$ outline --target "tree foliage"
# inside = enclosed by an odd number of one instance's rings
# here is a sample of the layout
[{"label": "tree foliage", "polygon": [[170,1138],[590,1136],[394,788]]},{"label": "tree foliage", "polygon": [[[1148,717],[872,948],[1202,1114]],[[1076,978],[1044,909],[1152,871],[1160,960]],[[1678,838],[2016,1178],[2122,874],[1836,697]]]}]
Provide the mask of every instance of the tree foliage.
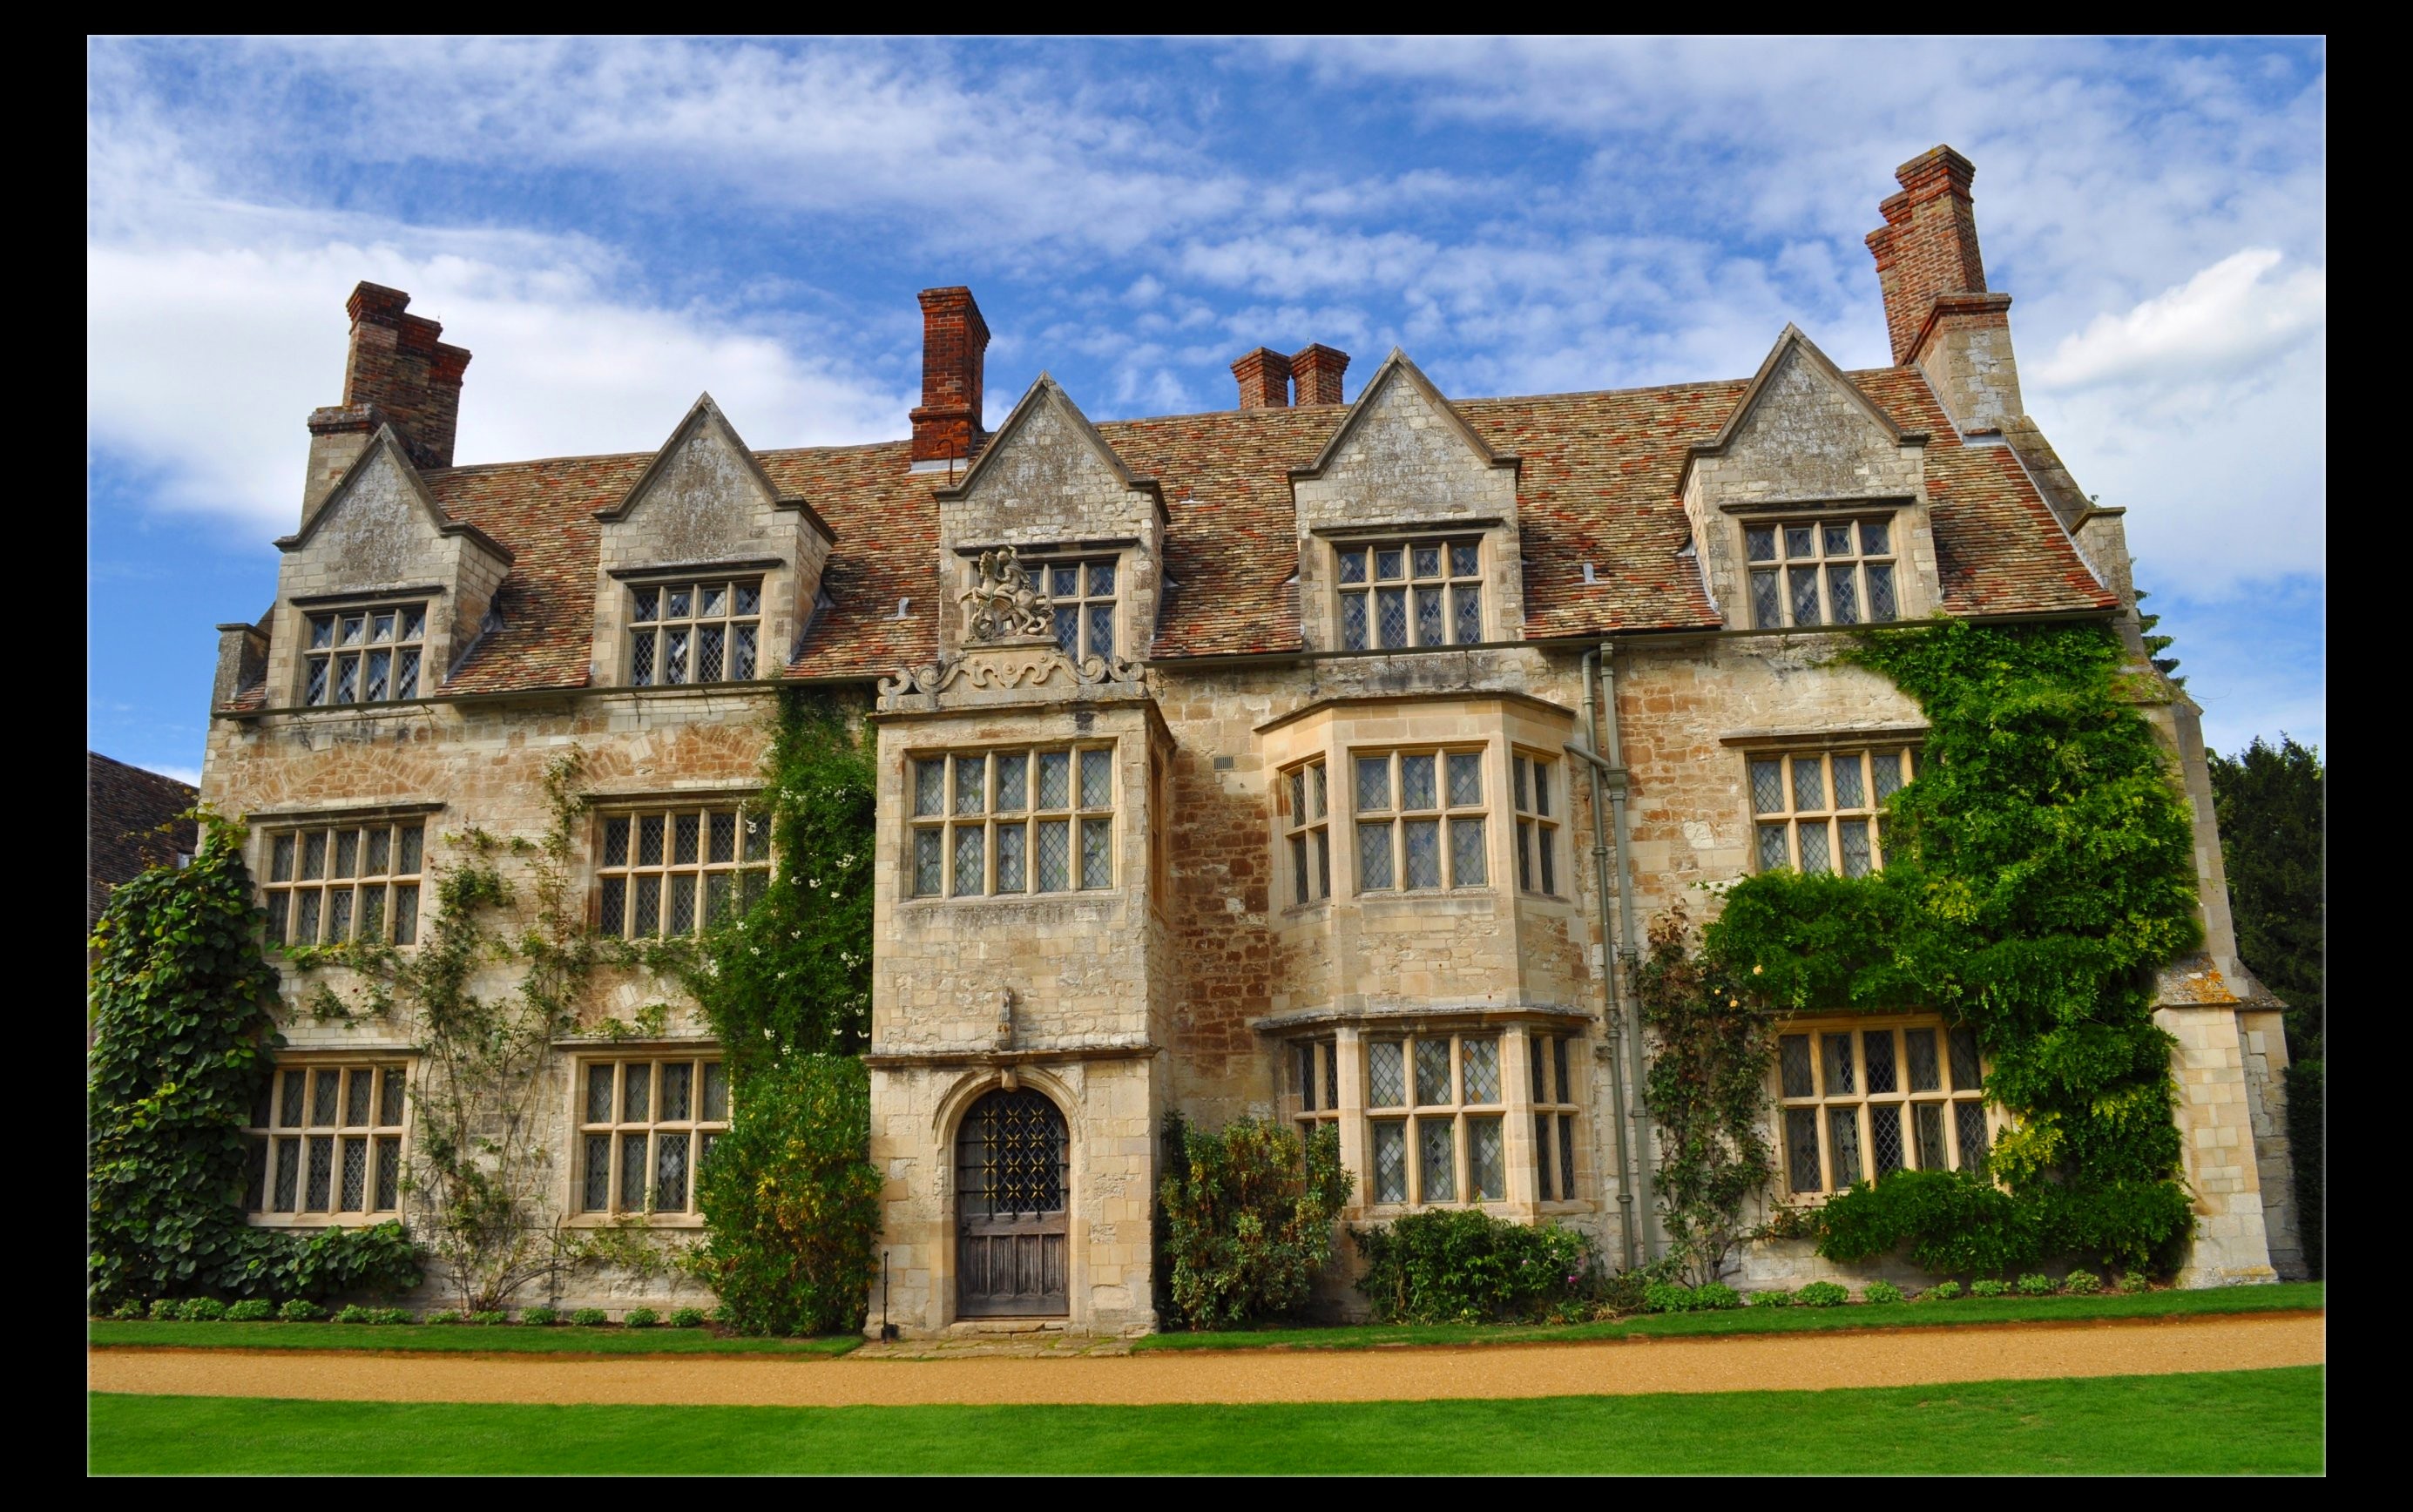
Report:
[{"label": "tree foliage", "polygon": [[1178,1314],[1192,1329],[1229,1327],[1294,1312],[1307,1300],[1312,1282],[1331,1259],[1334,1220],[1347,1201],[1354,1180],[1340,1164],[1338,1131],[1323,1124],[1303,1139],[1295,1129],[1266,1119],[1241,1119],[1212,1132],[1178,1121],[1168,1142],[1178,1157],[1159,1191],[1166,1231],[1160,1263],[1167,1267],[1169,1294]]},{"label": "tree foliage", "polygon": [[2248,969],[2287,1004],[2286,1021],[2291,1060],[2320,1060],[2325,1021],[2325,774],[2319,752],[2283,734],[2276,748],[2258,737],[2236,759],[2211,753],[2209,764],[2239,951]]}]

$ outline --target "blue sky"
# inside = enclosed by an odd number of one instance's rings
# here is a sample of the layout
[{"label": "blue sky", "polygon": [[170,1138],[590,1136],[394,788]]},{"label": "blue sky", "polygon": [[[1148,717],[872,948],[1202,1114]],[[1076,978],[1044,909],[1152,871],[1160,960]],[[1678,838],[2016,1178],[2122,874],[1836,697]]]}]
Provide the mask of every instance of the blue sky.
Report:
[{"label": "blue sky", "polygon": [[989,319],[992,421],[1045,368],[1097,419],[1227,408],[1239,352],[1321,341],[1355,354],[1348,393],[1395,343],[1460,397],[1745,377],[1790,319],[1847,367],[1887,360],[1868,232],[1895,165],[1941,141],[1970,156],[1990,285],[2009,292],[2027,401],[2088,491],[2126,507],[2131,543],[2218,750],[2263,734],[2325,739],[2325,50],[2316,42],[2029,42],[1994,37],[1866,41],[1313,40],[1263,42],[96,41],[87,45],[88,742],[111,756],[189,777],[200,767],[216,622],[255,617],[274,594],[274,538],[297,523],[309,408],[339,400],[348,289],[363,277],[400,288],[475,354],[462,401],[460,461],[652,449],[707,388],[756,447],[901,437],[919,379],[918,288],[969,283]]}]

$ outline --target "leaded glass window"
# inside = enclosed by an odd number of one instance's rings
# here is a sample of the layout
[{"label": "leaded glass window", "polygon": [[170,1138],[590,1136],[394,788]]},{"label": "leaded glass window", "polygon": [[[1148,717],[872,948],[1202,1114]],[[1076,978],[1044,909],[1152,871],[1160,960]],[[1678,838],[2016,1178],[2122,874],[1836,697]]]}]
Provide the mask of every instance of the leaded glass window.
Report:
[{"label": "leaded glass window", "polygon": [[762,630],[761,579],[640,584],[629,586],[629,687],[643,687],[749,681],[758,677]]},{"label": "leaded glass window", "polygon": [[[1060,649],[1079,662],[1092,657],[1113,659],[1118,651],[1117,609],[1121,585],[1118,557],[1111,556],[1088,557],[1023,556],[1024,565],[1039,578],[1051,599],[1053,633]],[[968,571],[977,574],[977,565],[968,563]]]},{"label": "leaded glass window", "polygon": [[342,1221],[398,1211],[407,1070],[401,1062],[333,1060],[279,1062],[253,1107],[244,1137],[246,1148],[245,1208],[263,1222]]},{"label": "leaded glass window", "polygon": [[1754,814],[1756,869],[1770,870],[1786,867],[1862,877],[1883,867],[1886,838],[1884,808],[1915,766],[1915,752],[1900,749],[1748,755],[1748,791]]},{"label": "leaded glass window", "polygon": [[596,1217],[632,1214],[685,1219],[696,1214],[695,1177],[729,1123],[729,1094],[724,1064],[717,1056],[656,1056],[584,1060],[576,1099],[578,1169],[572,1183],[581,1213]]},{"label": "leaded glass window", "polygon": [[1896,620],[1901,615],[1894,520],[1887,517],[1745,525],[1742,529],[1754,629],[1852,625]]},{"label": "leaded glass window", "polygon": [[1369,1189],[1373,1203],[1420,1205],[1505,1200],[1507,1193],[1506,1093],[1499,1032],[1468,1030],[1366,1040],[1366,1096],[1375,1168]]},{"label": "leaded glass window", "polygon": [[640,939],[695,935],[740,914],[766,892],[772,872],[769,814],[744,805],[717,805],[600,814],[596,873],[598,926],[606,937]]},{"label": "leaded glass window", "polygon": [[1577,1062],[1570,1048],[1578,1043],[1570,1036],[1533,1030],[1528,1036],[1529,1070],[1532,1102],[1537,1199],[1544,1202],[1578,1200],[1577,1117],[1580,1110],[1570,1072]]},{"label": "leaded glass window", "polygon": [[1289,1090],[1294,1102],[1298,1130],[1303,1138],[1324,1126],[1336,1125],[1340,1115],[1340,1089],[1336,1044],[1330,1040],[1293,1041],[1288,1047]]},{"label": "leaded glass window", "polygon": [[1323,901],[1330,896],[1330,859],[1329,791],[1325,763],[1319,759],[1290,768],[1282,774],[1277,788],[1281,809],[1284,855],[1292,905]]},{"label": "leaded glass window", "polygon": [[1516,819],[1517,885],[1523,891],[1553,897],[1560,896],[1560,825],[1565,804],[1558,784],[1561,763],[1541,756],[1520,752],[1511,755],[1512,796]]},{"label": "leaded glass window", "polygon": [[416,942],[425,833],[422,821],[407,820],[268,831],[260,896],[267,914],[266,934],[271,943],[298,946],[349,943],[410,945]]},{"label": "leaded glass window", "polygon": [[302,704],[314,706],[406,701],[422,697],[428,609],[425,602],[383,604],[308,614],[304,616]]},{"label": "leaded glass window", "polygon": [[911,897],[955,898],[1110,889],[1115,883],[1116,748],[1102,745],[916,757],[909,762],[908,884]]},{"label": "leaded glass window", "polygon": [[1480,539],[1437,539],[1346,544],[1334,549],[1341,646],[1352,651],[1478,644],[1483,638]]},{"label": "leaded glass window", "polygon": [[1487,808],[1480,750],[1407,750],[1359,754],[1354,758],[1359,891],[1423,891],[1488,885]]},{"label": "leaded glass window", "polygon": [[1799,1197],[1815,1197],[1900,1170],[1981,1169],[1991,1140],[1975,1032],[1930,1016],[1823,1024],[1795,1024],[1780,1036],[1776,1075],[1787,1192]]}]

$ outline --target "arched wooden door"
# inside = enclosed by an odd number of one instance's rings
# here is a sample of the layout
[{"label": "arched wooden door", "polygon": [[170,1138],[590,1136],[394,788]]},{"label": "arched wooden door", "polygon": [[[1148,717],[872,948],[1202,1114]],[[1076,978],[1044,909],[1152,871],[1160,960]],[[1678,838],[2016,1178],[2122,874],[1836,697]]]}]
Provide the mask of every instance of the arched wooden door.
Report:
[{"label": "arched wooden door", "polygon": [[958,1315],[966,1317],[1064,1315],[1068,1311],[1067,1126],[1062,1113],[1043,1093],[1021,1090],[990,1091],[976,1102],[964,1118],[955,1145]]}]

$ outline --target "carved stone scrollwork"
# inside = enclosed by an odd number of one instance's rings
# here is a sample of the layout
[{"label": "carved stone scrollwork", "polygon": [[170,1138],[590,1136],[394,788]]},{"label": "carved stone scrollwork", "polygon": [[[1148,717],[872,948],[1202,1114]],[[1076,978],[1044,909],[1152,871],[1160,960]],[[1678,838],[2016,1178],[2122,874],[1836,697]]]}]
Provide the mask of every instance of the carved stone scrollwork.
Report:
[{"label": "carved stone scrollwork", "polygon": [[982,553],[977,561],[977,579],[973,586],[958,597],[966,611],[965,636],[969,643],[989,643],[1052,636],[1054,631],[1053,603],[1040,575],[1019,563],[1015,548],[1009,545]]},{"label": "carved stone scrollwork", "polygon": [[949,694],[1002,693],[1023,689],[1061,689],[1058,696],[1069,697],[1088,689],[1125,689],[1145,692],[1145,668],[1126,659],[1092,657],[1075,664],[1050,641],[1044,644],[983,645],[916,667],[902,669],[878,685],[881,707],[894,709],[914,696],[936,700]]}]

